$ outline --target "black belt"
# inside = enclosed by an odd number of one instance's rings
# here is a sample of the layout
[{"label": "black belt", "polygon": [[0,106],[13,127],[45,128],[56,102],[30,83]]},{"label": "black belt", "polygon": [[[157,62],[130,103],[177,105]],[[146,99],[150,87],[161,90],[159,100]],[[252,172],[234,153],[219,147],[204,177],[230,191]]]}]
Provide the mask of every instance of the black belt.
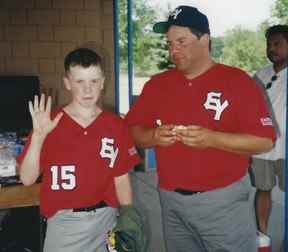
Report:
[{"label": "black belt", "polygon": [[205,191],[195,191],[187,190],[179,188],[177,188],[173,191],[176,192],[182,195],[192,195],[202,193]]},{"label": "black belt", "polygon": [[93,211],[97,209],[103,208],[108,206],[106,202],[105,201],[101,201],[99,202],[95,205],[87,207],[79,208],[73,208],[73,212],[86,212]]}]

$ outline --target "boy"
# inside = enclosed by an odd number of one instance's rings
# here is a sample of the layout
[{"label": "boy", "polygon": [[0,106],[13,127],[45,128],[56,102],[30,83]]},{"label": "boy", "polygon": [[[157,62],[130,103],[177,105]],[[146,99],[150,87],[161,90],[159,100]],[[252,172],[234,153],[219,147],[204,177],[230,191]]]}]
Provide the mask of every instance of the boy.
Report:
[{"label": "boy", "polygon": [[128,172],[139,160],[136,150],[122,119],[110,113],[103,111],[97,104],[104,86],[104,76],[101,59],[94,51],[86,48],[79,48],[66,55],[64,63],[65,70],[64,81],[65,87],[71,94],[71,102],[52,115],[50,120],[51,98],[49,96],[45,105],[45,95],[41,94],[40,101],[36,95],[33,104],[29,101],[29,109],[33,123],[33,131],[23,151],[17,159],[20,165],[20,178],[24,185],[30,185],[36,182],[39,176],[42,176],[40,195],[40,206],[41,214],[47,218],[47,230],[44,245],[44,252],[106,252],[107,234],[115,224],[118,204],[125,206],[132,204],[132,195]]}]

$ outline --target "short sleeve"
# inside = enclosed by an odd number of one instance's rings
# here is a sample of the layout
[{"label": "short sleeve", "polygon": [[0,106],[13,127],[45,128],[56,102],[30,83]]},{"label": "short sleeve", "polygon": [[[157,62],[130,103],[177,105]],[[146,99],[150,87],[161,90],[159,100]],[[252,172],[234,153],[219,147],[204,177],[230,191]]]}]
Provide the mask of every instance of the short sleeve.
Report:
[{"label": "short sleeve", "polygon": [[113,176],[120,176],[130,171],[134,166],[140,162],[140,158],[139,156],[136,148],[127,126],[125,125],[123,119],[122,121],[122,125],[119,137],[120,137],[119,142],[119,158],[117,162],[116,163],[116,169],[113,169]]},{"label": "short sleeve", "polygon": [[143,125],[149,127],[154,127],[155,125],[155,121],[157,116],[155,110],[157,106],[156,102],[159,102],[159,99],[157,99],[157,89],[156,89],[154,84],[155,84],[153,79],[152,79],[146,83],[139,97],[137,97],[135,102],[131,107],[129,111],[125,117],[125,121],[128,126],[141,125]]},{"label": "short sleeve", "polygon": [[276,140],[276,134],[268,104],[263,92],[261,86],[257,84],[254,80],[247,75],[242,75],[237,84],[238,85],[237,112],[240,132],[255,135],[261,137],[266,137]]}]

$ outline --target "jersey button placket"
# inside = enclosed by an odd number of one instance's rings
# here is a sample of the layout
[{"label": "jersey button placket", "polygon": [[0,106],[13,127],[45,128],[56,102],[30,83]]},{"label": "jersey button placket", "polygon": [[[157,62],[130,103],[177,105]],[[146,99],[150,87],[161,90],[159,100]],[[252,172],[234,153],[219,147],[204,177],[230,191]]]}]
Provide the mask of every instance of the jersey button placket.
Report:
[{"label": "jersey button placket", "polygon": [[88,135],[88,132],[86,130],[82,133],[85,135]]}]

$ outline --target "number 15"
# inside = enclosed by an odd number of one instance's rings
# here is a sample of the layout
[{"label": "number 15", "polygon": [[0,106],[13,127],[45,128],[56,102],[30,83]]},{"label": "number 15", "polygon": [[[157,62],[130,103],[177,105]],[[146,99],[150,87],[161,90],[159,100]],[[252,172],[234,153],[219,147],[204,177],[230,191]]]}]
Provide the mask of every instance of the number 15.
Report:
[{"label": "number 15", "polygon": [[76,186],[75,167],[74,165],[65,165],[61,166],[53,165],[55,166],[51,166],[50,171],[51,169],[51,178],[52,182],[51,187],[52,190],[61,190],[59,189],[68,190],[73,190]]}]

